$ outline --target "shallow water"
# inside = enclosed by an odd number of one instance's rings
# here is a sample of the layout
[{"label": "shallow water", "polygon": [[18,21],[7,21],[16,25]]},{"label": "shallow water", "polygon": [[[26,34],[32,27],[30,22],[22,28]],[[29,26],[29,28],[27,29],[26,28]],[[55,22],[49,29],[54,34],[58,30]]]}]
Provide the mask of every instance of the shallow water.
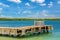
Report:
[{"label": "shallow water", "polygon": [[[45,23],[45,25],[53,25],[54,29],[53,31],[49,33],[41,34],[36,36],[32,36],[21,38],[16,38],[10,37],[0,36],[0,39],[2,40],[6,40],[4,39],[9,40],[60,40],[60,19],[59,21],[57,20],[46,20]],[[6,26],[9,27],[7,26],[12,27],[17,27],[26,26],[30,26],[34,24],[34,21],[30,20],[32,21],[0,21],[0,26]]]}]

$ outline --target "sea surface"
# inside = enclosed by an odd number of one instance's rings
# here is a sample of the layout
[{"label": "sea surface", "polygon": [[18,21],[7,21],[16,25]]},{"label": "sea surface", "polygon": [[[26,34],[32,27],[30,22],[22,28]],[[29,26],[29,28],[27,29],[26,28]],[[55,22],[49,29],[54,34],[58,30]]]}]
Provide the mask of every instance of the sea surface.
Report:
[{"label": "sea surface", "polygon": [[[53,29],[54,28],[50,33],[41,34],[36,36],[32,36],[23,38],[14,38],[1,36],[0,37],[1,40],[6,40],[4,39],[9,40],[60,40],[60,20],[46,20],[44,21],[45,25],[53,25]],[[0,21],[0,26],[3,27],[18,27],[29,26],[34,25],[34,20],[30,20],[26,21]]]}]

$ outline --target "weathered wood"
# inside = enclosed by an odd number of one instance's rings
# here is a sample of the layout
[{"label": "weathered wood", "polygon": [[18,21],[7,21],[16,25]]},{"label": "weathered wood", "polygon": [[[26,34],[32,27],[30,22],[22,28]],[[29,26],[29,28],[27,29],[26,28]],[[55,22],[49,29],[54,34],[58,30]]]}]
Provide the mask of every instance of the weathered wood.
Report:
[{"label": "weathered wood", "polygon": [[[42,32],[43,31],[43,32],[46,32],[53,29],[53,27],[48,25],[48,26],[46,25],[42,27],[41,26],[26,26],[26,27],[18,27],[18,28],[14,28],[12,27],[12,28],[9,27],[7,28],[7,27],[0,27],[0,34],[14,35],[14,36],[17,36],[17,35],[26,35],[27,31],[30,32],[32,34],[37,32]],[[17,31],[20,30],[22,31],[18,33]],[[28,29],[28,30],[27,29]],[[30,29],[31,29],[31,30]],[[27,30],[27,31],[26,30]],[[29,30],[30,30],[30,31]],[[44,31],[43,31],[44,30]]]}]

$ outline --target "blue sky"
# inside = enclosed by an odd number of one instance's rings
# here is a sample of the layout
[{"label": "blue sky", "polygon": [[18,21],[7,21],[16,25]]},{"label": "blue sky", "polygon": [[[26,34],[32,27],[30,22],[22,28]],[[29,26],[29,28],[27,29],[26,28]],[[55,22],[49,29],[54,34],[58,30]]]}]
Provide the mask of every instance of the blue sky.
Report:
[{"label": "blue sky", "polygon": [[60,18],[60,0],[0,0],[0,18]]}]

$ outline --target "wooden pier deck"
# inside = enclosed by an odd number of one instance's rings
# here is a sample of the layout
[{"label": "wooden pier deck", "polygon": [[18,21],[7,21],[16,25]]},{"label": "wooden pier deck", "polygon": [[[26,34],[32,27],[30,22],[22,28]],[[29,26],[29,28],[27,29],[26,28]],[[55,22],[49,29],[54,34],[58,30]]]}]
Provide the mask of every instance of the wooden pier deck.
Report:
[{"label": "wooden pier deck", "polygon": [[39,33],[48,32],[54,29],[53,28],[51,25],[46,25],[44,26],[30,26],[18,27],[0,27],[0,34],[7,35],[9,35],[12,36],[10,35],[15,36],[20,36],[30,34]]},{"label": "wooden pier deck", "polygon": [[32,34],[30,35],[35,34],[42,33],[51,31],[52,29],[53,31],[53,26],[51,25],[44,25],[44,22],[42,21],[35,21],[33,26],[29,26],[17,27],[0,27],[0,34],[4,35],[17,36],[29,35]]}]

